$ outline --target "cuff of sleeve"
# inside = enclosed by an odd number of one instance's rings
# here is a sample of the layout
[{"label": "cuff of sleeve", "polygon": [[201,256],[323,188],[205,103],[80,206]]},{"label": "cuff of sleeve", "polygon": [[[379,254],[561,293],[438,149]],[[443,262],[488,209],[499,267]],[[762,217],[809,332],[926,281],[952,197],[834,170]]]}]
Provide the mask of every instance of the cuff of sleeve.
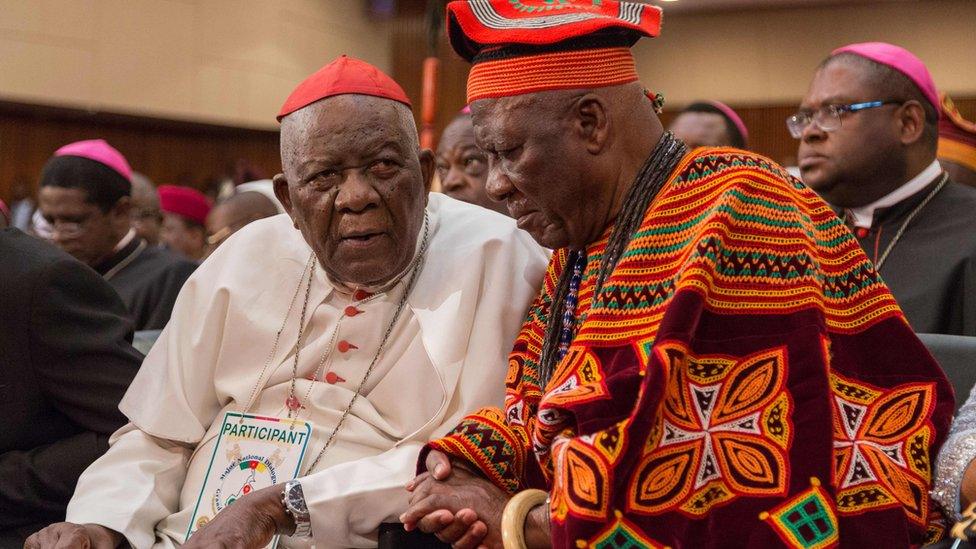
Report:
[{"label": "cuff of sleeve", "polygon": [[939,455],[936,467],[935,478],[931,494],[933,498],[953,522],[961,520],[960,510],[962,480],[966,470],[976,456],[976,432],[955,435],[947,441]]}]

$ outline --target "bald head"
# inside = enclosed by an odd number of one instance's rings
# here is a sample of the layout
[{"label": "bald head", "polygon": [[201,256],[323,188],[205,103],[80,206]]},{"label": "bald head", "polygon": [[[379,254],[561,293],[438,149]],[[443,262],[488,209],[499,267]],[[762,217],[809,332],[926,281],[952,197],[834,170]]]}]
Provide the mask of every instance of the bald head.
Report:
[{"label": "bald head", "polygon": [[326,98],[286,116],[281,123],[281,156],[283,173],[274,178],[275,193],[332,280],[354,286],[375,285],[385,283],[404,270],[412,257],[423,220],[427,189],[433,173],[433,156],[431,151],[420,151],[417,131],[409,108],[397,101],[369,96],[346,94]]},{"label": "bald head", "polygon": [[586,90],[562,90],[475,101],[471,106],[476,142],[490,156],[486,190],[492,199],[506,201],[509,212],[540,244],[552,248],[567,246],[581,247],[596,240],[617,215],[624,198],[639,170],[663,134],[663,128],[639,82]]},{"label": "bald head", "polygon": [[249,191],[233,195],[213,208],[207,217],[206,224],[209,243],[214,247],[218,246],[228,237],[253,221],[273,216],[278,214],[277,208],[271,200],[259,192]]}]

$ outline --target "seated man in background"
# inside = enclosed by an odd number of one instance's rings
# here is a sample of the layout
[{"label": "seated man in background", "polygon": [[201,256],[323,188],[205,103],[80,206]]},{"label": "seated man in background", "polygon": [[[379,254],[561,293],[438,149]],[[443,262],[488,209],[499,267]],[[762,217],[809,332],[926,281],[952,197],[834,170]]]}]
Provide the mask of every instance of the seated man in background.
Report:
[{"label": "seated man in background", "polygon": [[682,110],[670,125],[669,130],[691,149],[702,146],[713,147],[732,147],[743,149],[747,148],[748,130],[741,118],[733,109],[723,103],[715,101],[693,103]]},{"label": "seated man in background", "polygon": [[130,214],[131,226],[138,236],[144,239],[150,247],[159,245],[162,220],[162,213],[160,209],[159,198],[156,187],[148,177],[140,173],[132,171],[131,176],[132,191],[131,196],[131,209]]},{"label": "seated man in background", "polygon": [[488,160],[485,152],[478,148],[476,143],[469,109],[465,108],[448,125],[441,134],[436,153],[436,164],[442,192],[453,198],[492,210],[507,216],[508,212],[503,202],[492,200],[485,191],[488,169]]},{"label": "seated man in background", "polygon": [[203,260],[207,252],[206,219],[212,208],[211,200],[198,190],[183,186],[163,185],[158,188],[159,201],[163,216],[161,232],[161,241],[166,248],[188,259],[198,262]]},{"label": "seated man in background", "polygon": [[276,204],[270,199],[260,192],[254,191],[247,191],[241,192],[239,189],[225,201],[219,203],[211,210],[206,219],[207,241],[210,253],[230,236],[252,222],[279,214]]},{"label": "seated man in background", "polygon": [[9,227],[0,232],[0,400],[0,547],[21,547],[28,534],[52,522],[64,520],[65,509],[80,474],[108,448],[109,435],[126,422],[117,405],[138,370],[142,356],[131,347],[132,324],[118,295],[98,274],[54,246]]},{"label": "seated man in background", "polygon": [[[507,353],[545,269],[548,255],[509,219],[426,190],[434,171],[432,152],[422,149],[406,95],[393,80],[369,64],[343,56],[299,84],[280,111],[282,175],[275,177],[275,192],[289,213],[255,222],[235,234],[202,265],[183,289],[174,314],[119,407],[131,422],[114,435],[110,450],[82,476],[64,522],[44,530],[29,540],[27,547],[54,547],[72,540],[115,543],[124,538],[136,548],[169,547],[188,541],[193,547],[264,547],[275,533],[297,536],[285,545],[314,543],[318,548],[375,546],[380,523],[393,521],[407,506],[406,482],[413,477],[418,450],[477,406],[501,402]],[[258,439],[268,419],[308,438],[282,440],[274,451]]]},{"label": "seated man in background", "polygon": [[799,140],[798,159],[803,181],[838,211],[891,290],[915,332],[976,336],[976,300],[971,297],[976,284],[976,238],[972,235],[976,220],[976,190],[951,181],[936,159],[940,102],[933,80],[921,59],[904,49],[887,43],[862,43],[836,49],[819,67],[797,113],[787,120],[792,135]]},{"label": "seated man in background", "polygon": [[976,123],[966,120],[960,113],[948,95],[942,94],[941,112],[938,126],[939,130],[939,137],[937,157],[944,170],[948,173],[951,181],[972,187],[976,187]]},{"label": "seated man in background", "polygon": [[453,48],[472,63],[467,89],[478,144],[490,154],[488,193],[504,200],[538,242],[555,250],[543,285],[511,353],[505,409],[489,408],[467,417],[449,436],[430,443],[420,464],[425,472],[411,483],[411,509],[400,518],[406,527],[434,532],[457,547],[498,546],[503,512],[516,537],[524,533],[528,547],[756,547],[907,547],[930,538],[930,463],[946,433],[953,407],[952,391],[943,373],[907,324],[892,296],[844,225],[818,196],[765,157],[729,148],[691,150],[664,129],[638,76],[630,47],[641,37],[659,34],[660,9],[639,2],[567,2],[552,10],[522,11],[505,0],[448,3],[448,26]]},{"label": "seated man in background", "polygon": [[163,328],[168,320],[180,288],[196,267],[194,263],[177,258],[168,252],[151,246],[131,230],[131,169],[122,154],[102,140],[88,140],[70,144],[60,148],[46,164],[42,173],[39,196],[39,210],[50,227],[53,243],[96,270],[118,292],[127,308],[137,330],[154,330]]}]

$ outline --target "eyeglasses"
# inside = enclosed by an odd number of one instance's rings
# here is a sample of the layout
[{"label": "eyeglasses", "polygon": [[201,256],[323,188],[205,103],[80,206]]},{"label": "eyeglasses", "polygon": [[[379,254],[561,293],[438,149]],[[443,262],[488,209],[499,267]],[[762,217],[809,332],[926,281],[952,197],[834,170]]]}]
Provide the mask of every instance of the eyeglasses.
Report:
[{"label": "eyeglasses", "polygon": [[796,139],[801,139],[805,130],[811,122],[816,124],[822,131],[828,132],[835,131],[842,126],[842,114],[847,113],[853,113],[864,110],[876,108],[891,104],[902,104],[903,101],[890,100],[863,102],[841,105],[825,105],[814,111],[802,110],[787,118],[786,122],[791,135]]}]

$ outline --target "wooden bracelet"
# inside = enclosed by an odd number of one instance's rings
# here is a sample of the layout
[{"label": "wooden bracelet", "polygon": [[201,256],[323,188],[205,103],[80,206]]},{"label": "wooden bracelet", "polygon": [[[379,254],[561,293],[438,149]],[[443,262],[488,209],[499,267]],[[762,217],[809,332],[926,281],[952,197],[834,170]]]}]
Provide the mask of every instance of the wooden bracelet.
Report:
[{"label": "wooden bracelet", "polygon": [[505,549],[526,549],[525,536],[525,525],[528,514],[534,508],[545,503],[548,497],[547,492],[537,489],[528,489],[520,492],[510,499],[504,509],[501,524],[502,541]]}]

